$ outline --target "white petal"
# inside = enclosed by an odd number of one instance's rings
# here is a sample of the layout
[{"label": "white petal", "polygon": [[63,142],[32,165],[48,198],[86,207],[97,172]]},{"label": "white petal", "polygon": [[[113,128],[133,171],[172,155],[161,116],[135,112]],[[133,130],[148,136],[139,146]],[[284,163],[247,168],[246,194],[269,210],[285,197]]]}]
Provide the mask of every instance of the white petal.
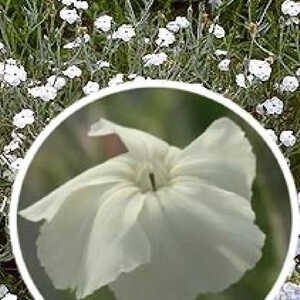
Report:
[{"label": "white petal", "polygon": [[93,293],[96,290],[117,279],[121,273],[132,271],[137,267],[150,261],[150,244],[144,232],[141,227],[137,222],[138,216],[144,204],[144,194],[139,193],[138,189],[134,187],[127,187],[116,190],[109,196],[101,206],[94,221],[86,251],[85,263],[81,270],[82,274],[78,289],[76,294],[78,298],[82,298]]},{"label": "white petal", "polygon": [[233,193],[227,192],[197,180],[189,178],[185,180],[181,179],[180,183],[160,191],[147,198],[140,219],[151,244],[151,263],[138,268],[131,273],[123,274],[114,282],[110,284],[118,300],[151,300],[155,299],[172,300],[195,300],[198,293],[219,292],[241,279],[245,272],[254,267],[261,256],[261,250],[264,243],[264,235],[254,223],[254,214],[251,208],[249,201]]},{"label": "white petal", "polygon": [[100,120],[92,125],[89,134],[91,136],[104,136],[112,134],[117,134],[131,155],[137,160],[158,160],[163,158],[167,152],[169,147],[167,143],[160,139],[152,135],[142,131],[135,129],[124,127],[104,119],[100,119]]},{"label": "white petal", "polygon": [[75,192],[77,192],[84,187],[99,185],[104,190],[114,184],[134,175],[131,172],[130,166],[131,160],[126,155],[122,155],[90,169],[82,173],[71,180],[68,181],[34,204],[19,212],[20,215],[29,220],[36,222],[45,219],[50,222],[66,199],[72,194],[76,196]]},{"label": "white petal", "polygon": [[256,167],[256,160],[252,151],[252,147],[241,128],[228,118],[221,118],[216,121],[201,135],[185,148],[178,157],[177,163],[171,172],[172,176],[182,175],[191,176],[195,176],[209,181],[214,185],[227,190],[238,194],[251,200],[252,190],[252,183],[255,177]]}]

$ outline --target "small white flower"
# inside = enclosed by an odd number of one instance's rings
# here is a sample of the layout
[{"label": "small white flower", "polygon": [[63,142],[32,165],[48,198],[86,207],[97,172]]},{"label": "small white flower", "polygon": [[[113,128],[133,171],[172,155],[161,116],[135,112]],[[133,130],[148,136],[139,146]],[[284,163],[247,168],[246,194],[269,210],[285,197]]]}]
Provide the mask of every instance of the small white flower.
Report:
[{"label": "small white flower", "polygon": [[19,148],[19,141],[17,140],[12,140],[9,144],[4,146],[3,150],[5,154],[9,153]]},{"label": "small white flower", "polygon": [[171,32],[165,28],[160,28],[159,30],[158,37],[155,42],[156,42],[156,44],[162,47],[167,47],[175,42],[175,35]]},{"label": "small white flower", "polygon": [[229,66],[231,61],[229,60],[231,59],[223,59],[223,60],[219,62],[218,67],[220,71],[229,71]]},{"label": "small white flower", "polygon": [[80,9],[83,10],[87,10],[89,7],[89,5],[87,1],[77,1],[75,0],[74,3],[73,3],[76,8],[80,10]]},{"label": "small white flower", "polygon": [[110,67],[110,63],[108,61],[102,60],[100,60],[96,62],[96,64],[99,69],[103,68],[107,68]]},{"label": "small white flower", "polygon": [[[107,285],[114,293],[116,299],[131,300],[172,300],[177,299],[194,300],[199,293],[220,292],[240,280],[248,270],[253,269],[262,256],[262,250],[265,240],[265,235],[255,223],[255,213],[251,208],[252,192],[252,185],[256,175],[256,159],[249,142],[241,128],[227,118],[221,118],[212,123],[206,131],[182,149],[167,143],[163,140],[146,132],[133,128],[124,127],[102,118],[91,126],[90,136],[101,138],[113,135],[124,145],[126,151],[82,173],[20,212],[21,216],[33,222],[44,221],[37,243],[40,263],[45,269],[54,286],[59,289],[74,289],[77,299],[82,299]],[[57,240],[60,244],[60,255],[57,255]]]},{"label": "small white flower", "polygon": [[6,295],[9,291],[7,287],[3,284],[0,284],[0,299],[5,296],[5,293]]},{"label": "small white flower", "polygon": [[222,0],[209,0],[209,4],[215,7],[219,7],[222,3]]},{"label": "small white flower", "polygon": [[190,26],[190,22],[188,21],[186,17],[178,16],[177,16],[175,20],[175,21],[180,28],[185,29],[189,27]]},{"label": "small white flower", "polygon": [[81,37],[77,37],[73,42],[68,43],[62,47],[65,49],[72,49],[80,47],[80,46],[85,44],[89,42],[90,40],[90,35],[86,33]]},{"label": "small white flower", "polygon": [[118,28],[116,32],[113,33],[112,38],[113,39],[121,39],[126,42],[130,41],[135,35],[135,30],[133,26],[128,24],[123,24]]},{"label": "small white flower", "polygon": [[142,61],[143,59],[144,65],[145,67],[152,66],[158,66],[162,64],[167,60],[168,56],[163,52],[155,54],[148,54],[144,56],[143,55]]},{"label": "small white flower", "polygon": [[28,88],[28,93],[34,98],[39,98],[46,102],[50,101],[55,99],[57,95],[57,89],[54,87],[48,84],[44,85],[31,88]]},{"label": "small white flower", "polygon": [[247,88],[245,80],[245,77],[243,73],[239,73],[241,74],[237,74],[235,78],[236,83],[239,87],[243,88]]},{"label": "small white flower", "polygon": [[292,17],[296,17],[300,12],[300,2],[290,1],[292,0],[285,0],[281,5],[281,9],[283,14],[288,15]]},{"label": "small white flower", "polygon": [[16,114],[13,118],[13,125],[19,128],[24,128],[26,125],[31,124],[34,122],[34,112],[30,109],[23,109],[22,111]]},{"label": "small white flower", "polygon": [[66,85],[66,80],[65,78],[60,76],[53,75],[51,76],[47,79],[47,85],[50,86],[54,87],[55,89],[60,90]]},{"label": "small white flower", "polygon": [[283,92],[294,92],[298,89],[299,85],[298,79],[294,76],[286,76],[282,81],[282,83],[280,85],[280,90]]},{"label": "small white flower", "polygon": [[228,51],[219,49],[218,48],[215,52],[215,55],[218,56],[226,56],[228,53]]},{"label": "small white flower", "polygon": [[300,67],[299,67],[296,72],[296,76],[300,77]]},{"label": "small white flower", "polygon": [[68,6],[74,5],[73,4],[75,0],[61,0],[62,4]]},{"label": "small white flower", "polygon": [[178,23],[175,21],[170,21],[166,26],[167,29],[172,32],[176,32],[175,33],[179,31],[180,27]]},{"label": "small white flower", "polygon": [[82,73],[81,69],[80,69],[76,66],[74,65],[70,65],[72,66],[69,66],[66,70],[62,72],[63,74],[71,79],[75,78],[76,77],[80,77]]},{"label": "small white flower", "polygon": [[80,19],[79,15],[77,13],[76,9],[70,9],[64,8],[60,11],[60,15],[61,19],[62,19],[70,24],[76,23],[75,22],[79,19]]},{"label": "small white flower", "polygon": [[223,27],[217,24],[211,24],[209,28],[209,33],[212,33],[215,37],[219,39],[225,37],[225,31]]},{"label": "small white flower", "polygon": [[278,138],[274,130],[272,129],[266,129],[267,133],[271,140],[275,142],[276,144],[278,140]]},{"label": "small white flower", "polygon": [[121,84],[125,81],[123,81],[124,75],[125,74],[119,73],[108,82],[108,86],[112,86]]},{"label": "small white flower", "polygon": [[149,44],[150,43],[150,39],[148,38],[144,38],[144,40],[145,44]]},{"label": "small white flower", "polygon": [[0,299],[3,300],[17,300],[18,299],[16,295],[9,293],[5,295],[4,298]]},{"label": "small white flower", "polygon": [[19,85],[27,79],[27,74],[23,66],[22,65],[18,65],[16,61],[12,59],[7,59],[5,63],[0,63],[0,79],[2,78],[4,82],[8,83],[10,85],[15,87]]},{"label": "small white flower", "polygon": [[21,167],[23,163],[24,159],[22,158],[18,158],[12,162],[10,166],[10,168],[13,172],[17,172]]},{"label": "small white flower", "polygon": [[296,141],[296,139],[295,135],[294,135],[292,130],[285,130],[280,133],[279,139],[282,143],[283,145],[287,147],[291,147],[295,145]]},{"label": "small white flower", "polygon": [[272,69],[269,63],[266,61],[254,59],[251,59],[249,63],[249,72],[255,76],[262,81],[267,81],[270,77],[272,70]]},{"label": "small white flower", "polygon": [[89,81],[88,82],[83,88],[84,89],[82,89],[85,95],[89,95],[98,91],[99,91],[100,87],[98,83],[97,82]]},{"label": "small white flower", "polygon": [[112,17],[107,15],[104,15],[97,18],[94,23],[94,26],[98,29],[102,30],[104,32],[108,32],[111,28],[112,21],[113,19]]},{"label": "small white flower", "polygon": [[278,98],[276,97],[272,97],[274,98],[268,99],[262,103],[262,105],[265,110],[266,115],[278,115],[282,114],[283,109],[284,105],[282,101]]}]

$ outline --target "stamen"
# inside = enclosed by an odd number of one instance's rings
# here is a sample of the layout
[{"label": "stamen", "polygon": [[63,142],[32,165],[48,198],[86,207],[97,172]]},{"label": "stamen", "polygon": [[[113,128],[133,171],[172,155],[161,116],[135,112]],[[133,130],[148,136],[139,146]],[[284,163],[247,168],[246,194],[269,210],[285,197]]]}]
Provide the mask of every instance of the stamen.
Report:
[{"label": "stamen", "polygon": [[150,174],[149,172],[149,176],[153,191],[156,191],[156,186],[154,173],[151,172]]}]

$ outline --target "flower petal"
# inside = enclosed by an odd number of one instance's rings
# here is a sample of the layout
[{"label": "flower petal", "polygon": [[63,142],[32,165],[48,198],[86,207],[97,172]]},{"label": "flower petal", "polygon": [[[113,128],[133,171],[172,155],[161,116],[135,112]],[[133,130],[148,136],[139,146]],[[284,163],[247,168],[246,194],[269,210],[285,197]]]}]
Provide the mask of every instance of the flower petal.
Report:
[{"label": "flower petal", "polygon": [[84,187],[100,185],[104,187],[104,189],[129,177],[134,176],[130,167],[132,163],[131,159],[125,154],[123,154],[95,167],[91,168],[65,183],[34,204],[19,212],[20,215],[28,220],[36,222],[45,219],[50,222],[64,202],[71,194],[79,191]]},{"label": "flower petal", "polygon": [[172,176],[182,175],[191,176],[195,176],[209,181],[214,185],[227,190],[238,194],[251,200],[252,192],[252,183],[255,177],[256,167],[256,162],[255,155],[253,154],[251,145],[245,136],[241,128],[228,118],[221,118],[216,121],[201,135],[185,148],[178,157],[177,163],[171,172]]},{"label": "flower petal", "polygon": [[118,125],[112,122],[102,118],[97,122],[92,125],[88,135],[93,136],[104,136],[112,134],[117,134],[129,152],[129,154],[137,160],[143,160],[162,159],[168,151],[169,145],[162,140],[152,135],[142,131]]},{"label": "flower petal", "polygon": [[110,194],[101,206],[97,213],[89,239],[86,250],[85,263],[82,267],[82,274],[81,279],[78,283],[79,287],[76,294],[79,299],[91,294],[96,290],[115,280],[122,273],[131,271],[141,265],[150,262],[150,244],[143,230],[137,221],[140,212],[144,204],[144,195],[140,193],[136,187],[126,186],[114,189],[113,193]]},{"label": "flower petal", "polygon": [[249,201],[233,193],[225,191],[201,181],[191,177],[186,179],[182,178],[170,188],[162,189],[147,198],[140,219],[151,244],[151,264],[143,265],[130,273],[123,274],[114,282],[110,285],[118,300],[151,300],[155,299],[174,300],[194,300],[199,293],[220,292],[241,279],[245,272],[254,267],[257,261],[261,258],[265,235],[254,223],[254,214],[251,208]]}]

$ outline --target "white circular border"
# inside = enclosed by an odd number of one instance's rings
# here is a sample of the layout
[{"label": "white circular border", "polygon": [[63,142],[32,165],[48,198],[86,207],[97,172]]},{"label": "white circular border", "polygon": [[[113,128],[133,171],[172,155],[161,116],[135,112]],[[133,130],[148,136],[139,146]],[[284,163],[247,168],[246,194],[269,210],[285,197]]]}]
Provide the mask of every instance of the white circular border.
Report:
[{"label": "white circular border", "polygon": [[227,108],[235,113],[243,119],[261,136],[270,149],[277,160],[282,171],[286,182],[290,199],[292,222],[289,249],[282,269],[277,280],[269,293],[264,300],[272,300],[277,296],[289,273],[293,265],[293,260],[296,252],[299,230],[299,221],[300,217],[297,198],[297,193],[293,177],[284,157],[279,148],[269,137],[264,128],[248,113],[239,106],[230,100],[201,86],[179,82],[163,80],[147,80],[143,82],[129,82],[116,86],[105,88],[94,94],[84,97],[66,109],[51,121],[38,136],[26,154],[22,167],[17,176],[13,185],[10,209],[9,214],[9,223],[12,248],[18,268],[25,283],[33,297],[37,300],[44,300],[44,299],[35,285],[26,267],[22,254],[19,241],[17,226],[17,211],[19,199],[24,179],[30,164],[40,147],[49,135],[65,120],[74,113],[89,104],[104,97],[117,93],[134,89],[149,88],[166,88],[189,92],[211,99]]}]

